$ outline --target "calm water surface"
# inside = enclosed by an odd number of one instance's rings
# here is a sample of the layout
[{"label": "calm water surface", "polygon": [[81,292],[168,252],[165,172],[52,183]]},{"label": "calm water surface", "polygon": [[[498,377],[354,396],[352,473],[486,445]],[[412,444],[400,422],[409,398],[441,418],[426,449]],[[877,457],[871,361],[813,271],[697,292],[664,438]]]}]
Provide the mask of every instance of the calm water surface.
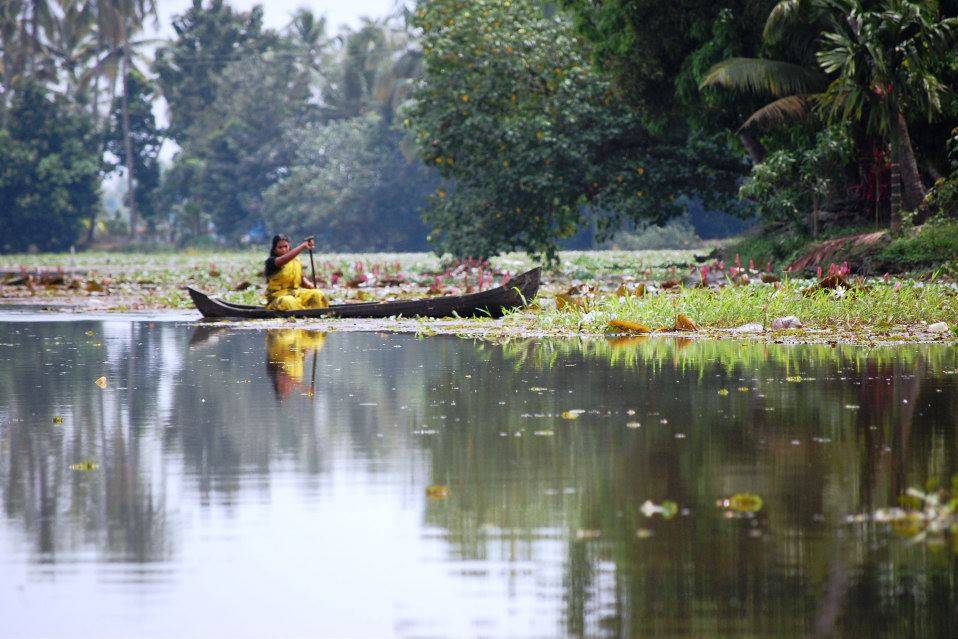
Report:
[{"label": "calm water surface", "polygon": [[[675,340],[528,341],[494,345],[447,337],[212,328],[182,322],[110,321],[0,323],[0,637],[503,637],[608,636],[727,637],[954,637],[958,631],[958,556],[951,549],[903,539],[881,524],[847,523],[846,516],[896,504],[904,489],[958,473],[958,351],[928,345],[877,349],[774,346]],[[754,517],[729,517],[716,501],[740,491],[759,494],[765,505]],[[669,521],[641,514],[645,500],[676,502],[681,513]]]}]

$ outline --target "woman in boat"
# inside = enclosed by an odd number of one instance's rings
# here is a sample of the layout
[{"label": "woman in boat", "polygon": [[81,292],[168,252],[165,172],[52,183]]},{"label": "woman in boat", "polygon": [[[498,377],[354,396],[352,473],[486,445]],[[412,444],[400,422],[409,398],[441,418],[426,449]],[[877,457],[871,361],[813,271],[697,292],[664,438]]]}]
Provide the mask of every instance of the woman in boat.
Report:
[{"label": "woman in boat", "polygon": [[311,249],[315,246],[313,239],[309,238],[293,249],[286,235],[280,234],[273,237],[270,256],[265,263],[265,273],[267,281],[267,309],[271,310],[288,311],[312,308],[326,308],[328,304],[325,295],[303,276],[301,263],[297,256],[305,249]]}]

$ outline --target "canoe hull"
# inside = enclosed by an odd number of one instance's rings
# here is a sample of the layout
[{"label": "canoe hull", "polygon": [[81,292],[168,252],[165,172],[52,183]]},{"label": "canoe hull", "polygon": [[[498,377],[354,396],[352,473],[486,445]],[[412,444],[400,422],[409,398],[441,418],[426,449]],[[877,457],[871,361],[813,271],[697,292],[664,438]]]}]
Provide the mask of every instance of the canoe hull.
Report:
[{"label": "canoe hull", "polygon": [[537,295],[540,279],[540,268],[535,268],[511,279],[507,285],[468,295],[435,297],[396,301],[333,305],[324,309],[308,309],[293,311],[274,311],[261,307],[228,303],[191,287],[187,289],[196,307],[205,318],[238,319],[262,319],[291,317],[300,318],[382,318],[395,316],[440,318],[458,315],[462,317],[501,317],[506,310],[526,306]]}]

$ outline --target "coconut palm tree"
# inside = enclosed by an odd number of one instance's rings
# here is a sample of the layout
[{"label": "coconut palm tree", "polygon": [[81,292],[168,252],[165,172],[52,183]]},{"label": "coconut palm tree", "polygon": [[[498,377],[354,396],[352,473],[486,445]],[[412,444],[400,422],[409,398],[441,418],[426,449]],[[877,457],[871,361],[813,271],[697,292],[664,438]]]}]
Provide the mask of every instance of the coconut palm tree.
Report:
[{"label": "coconut palm tree", "polygon": [[[778,125],[786,121],[805,117],[814,96],[827,87],[827,77],[818,67],[815,57],[824,20],[823,0],[781,0],[770,11],[763,32],[763,39],[768,49],[781,53],[781,59],[769,58],[730,58],[714,65],[700,83],[700,88],[717,87],[770,96],[774,99],[748,117],[739,128],[740,134]],[[750,149],[753,162],[760,161]]]},{"label": "coconut palm tree", "polygon": [[[865,10],[863,0],[781,0],[771,11],[763,34],[767,45],[783,47],[796,62],[758,58],[734,58],[715,64],[702,81],[701,87],[716,86],[771,95],[775,99],[751,115],[742,125],[742,131],[753,127],[772,126],[807,115],[813,104],[831,121],[841,121],[864,128],[871,136],[891,137],[893,150],[892,200],[892,228],[899,226],[902,204],[898,196],[899,183],[904,184],[904,207],[912,210],[921,204],[924,193],[904,114],[906,110],[930,116],[939,111],[943,89],[934,72],[937,61],[945,58],[955,27],[955,19],[936,20],[935,3],[888,0],[867,3],[879,10]],[[901,181],[897,172],[901,166]]]},{"label": "coconut palm tree", "polygon": [[90,0],[78,2],[74,0],[59,0],[59,13],[50,25],[47,47],[61,72],[58,84],[63,91],[82,104],[88,100],[87,91],[92,79],[98,52],[94,35],[95,19],[95,4]]},{"label": "coconut palm tree", "polygon": [[[891,140],[894,168],[901,170],[902,202],[892,201],[892,229],[900,226],[902,205],[909,210],[919,208],[925,195],[907,125],[906,113],[930,117],[941,111],[941,97],[945,90],[936,73],[938,65],[949,53],[958,24],[958,18],[939,19],[932,4],[898,0],[882,0],[874,10],[865,8],[863,0],[832,0],[831,4],[839,11],[832,14],[830,29],[823,35],[824,45],[817,55],[818,62],[825,73],[834,78],[819,99],[822,109],[832,121],[864,122],[869,132]],[[898,200],[898,175],[892,175],[893,199]]]},{"label": "coconut palm tree", "polygon": [[[135,181],[128,99],[129,94],[128,79],[131,65],[133,61],[135,43],[130,39],[131,35],[140,29],[147,18],[157,16],[155,0],[97,0],[98,41],[107,44],[105,60],[119,59],[119,70],[121,95],[122,123],[126,159],[127,199],[130,215],[130,235],[135,238],[138,219],[135,194]],[[114,75],[112,86],[114,91],[117,83]]]}]

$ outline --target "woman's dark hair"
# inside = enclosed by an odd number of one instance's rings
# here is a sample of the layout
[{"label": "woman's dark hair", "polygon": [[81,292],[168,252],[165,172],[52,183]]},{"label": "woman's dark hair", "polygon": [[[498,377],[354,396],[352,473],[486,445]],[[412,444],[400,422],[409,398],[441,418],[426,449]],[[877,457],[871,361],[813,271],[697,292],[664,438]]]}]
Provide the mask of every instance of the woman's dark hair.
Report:
[{"label": "woman's dark hair", "polygon": [[275,251],[277,246],[280,242],[285,241],[291,244],[291,243],[287,235],[283,234],[276,234],[272,239],[270,254],[271,257],[276,257]]},{"label": "woman's dark hair", "polygon": [[272,239],[270,252],[270,256],[265,263],[264,273],[267,278],[279,271],[279,269],[275,263],[275,259],[277,256],[275,251],[278,244],[283,241],[290,243],[288,236],[284,234],[277,234]]}]

